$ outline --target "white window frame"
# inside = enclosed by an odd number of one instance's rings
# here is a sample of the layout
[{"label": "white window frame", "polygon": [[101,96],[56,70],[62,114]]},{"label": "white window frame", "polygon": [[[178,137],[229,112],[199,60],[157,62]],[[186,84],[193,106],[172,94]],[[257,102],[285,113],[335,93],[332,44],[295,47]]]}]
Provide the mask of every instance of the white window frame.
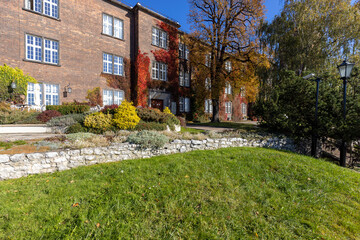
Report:
[{"label": "white window frame", "polygon": [[246,95],[246,91],[245,87],[242,87],[241,90],[240,96],[243,97],[247,96]]},{"label": "white window frame", "polygon": [[60,100],[59,97],[59,85],[57,84],[50,84],[44,83],[44,88],[43,86],[44,94],[45,105],[59,105]]},{"label": "white window frame", "polygon": [[225,94],[232,94],[232,89],[231,84],[227,82],[226,85],[225,90]]},{"label": "white window frame", "polygon": [[35,93],[36,95],[35,88],[35,83],[30,83],[29,81],[27,88],[27,104],[30,105],[35,105]]},{"label": "white window frame", "polygon": [[211,53],[207,54],[206,53],[205,60],[205,66],[207,67],[211,67]]},{"label": "white window frame", "polygon": [[113,105],[114,104],[121,105],[122,102],[125,98],[125,94],[123,90],[117,90],[107,89],[103,89],[103,106]]},{"label": "white window frame", "polygon": [[241,104],[242,114],[244,116],[248,115],[247,114],[247,104],[243,103]]},{"label": "white window frame", "polygon": [[155,80],[167,81],[167,73],[168,69],[167,64],[158,62],[157,61],[153,61],[152,64],[152,79]]},{"label": "white window frame", "polygon": [[166,49],[167,47],[168,33],[165,31],[155,27],[153,27],[152,30],[152,45],[157,46],[161,48],[162,48]]},{"label": "white window frame", "polygon": [[103,55],[103,73],[116,75],[120,76],[124,76],[124,61],[123,57],[120,57],[120,56],[104,52]]},{"label": "white window frame", "polygon": [[[31,61],[46,63],[46,64],[59,65],[59,57],[60,45],[59,41],[54,40],[34,35],[30,34],[25,34],[25,59]],[[48,52],[50,54],[50,58],[48,60],[47,56]],[[46,42],[49,42],[50,46],[47,46]]]},{"label": "white window frame", "polygon": [[185,102],[184,97],[180,97],[179,100],[179,110],[180,112],[184,112],[185,110]]},{"label": "white window frame", "polygon": [[184,86],[185,83],[184,78],[184,71],[182,70],[180,70],[179,75],[179,84],[180,86]]},{"label": "white window frame", "polygon": [[124,37],[124,21],[111,15],[104,13],[103,14],[103,28],[102,33],[105,35],[111,36],[115,38],[122,39],[123,41]]},{"label": "white window frame", "polygon": [[211,88],[211,79],[210,78],[206,78],[205,81],[205,88],[208,90],[212,89]]},{"label": "white window frame", "polygon": [[229,72],[232,71],[232,66],[231,61],[226,61],[225,64],[225,70]]},{"label": "white window frame", "polygon": [[185,54],[184,49],[184,44],[183,43],[179,43],[179,58],[182,58],[180,59],[184,58]]},{"label": "white window frame", "polygon": [[[50,17],[58,19],[59,17],[59,0],[25,0],[25,9],[39,13]],[[47,11],[48,9],[48,13]]]},{"label": "white window frame", "polygon": [[230,101],[226,102],[225,103],[225,113],[227,114],[231,114],[232,112],[232,102]]},{"label": "white window frame", "polygon": [[205,102],[205,113],[212,113],[213,111],[212,100],[210,99],[206,99]]},{"label": "white window frame", "polygon": [[[59,43],[56,41],[55,41],[48,39],[44,38],[44,44],[43,42],[44,50],[44,62],[52,64],[58,64],[58,59]],[[47,54],[50,54],[49,59],[47,59]],[[47,46],[47,42],[49,43],[49,47]]]}]

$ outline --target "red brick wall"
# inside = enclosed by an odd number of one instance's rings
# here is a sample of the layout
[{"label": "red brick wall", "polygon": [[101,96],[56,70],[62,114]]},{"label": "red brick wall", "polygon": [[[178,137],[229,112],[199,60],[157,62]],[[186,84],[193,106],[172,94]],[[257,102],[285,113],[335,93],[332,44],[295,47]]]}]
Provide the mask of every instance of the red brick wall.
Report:
[{"label": "red brick wall", "polygon": [[[0,65],[7,64],[13,67],[18,67],[28,74],[32,76],[40,82],[59,84],[61,93],[65,85],[70,83],[73,91],[67,98],[63,99],[60,93],[60,101],[84,100],[87,94],[87,90],[96,87],[107,88],[106,79],[100,76],[102,71],[102,52],[110,53],[130,59],[131,49],[131,28],[130,21],[133,16],[131,11],[108,2],[97,0],[80,1],[68,0],[60,0],[59,11],[59,20],[52,19],[35,13],[24,10],[24,0],[0,0]],[[59,41],[60,48],[59,54],[60,67],[30,62],[22,61],[25,57],[25,33],[41,36]],[[103,12],[121,19],[124,21],[124,41],[107,36],[102,35],[102,14]],[[126,81],[130,81],[129,75]]]}]

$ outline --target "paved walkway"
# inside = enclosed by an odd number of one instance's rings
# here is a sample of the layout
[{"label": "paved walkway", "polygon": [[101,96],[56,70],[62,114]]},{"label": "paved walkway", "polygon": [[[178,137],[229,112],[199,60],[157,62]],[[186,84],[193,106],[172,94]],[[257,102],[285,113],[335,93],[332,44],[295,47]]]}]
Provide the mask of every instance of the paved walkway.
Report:
[{"label": "paved walkway", "polygon": [[[198,129],[208,131],[222,132],[227,131],[235,130],[235,128],[216,127],[211,126],[193,125],[189,125],[189,124],[185,127],[189,128]],[[241,124],[258,125],[258,122],[256,121],[244,121],[239,123],[241,123]]]},{"label": "paved walkway", "polygon": [[42,133],[18,133],[14,134],[0,134],[0,141],[8,141],[25,140],[38,140],[52,137],[59,136],[60,134]]}]

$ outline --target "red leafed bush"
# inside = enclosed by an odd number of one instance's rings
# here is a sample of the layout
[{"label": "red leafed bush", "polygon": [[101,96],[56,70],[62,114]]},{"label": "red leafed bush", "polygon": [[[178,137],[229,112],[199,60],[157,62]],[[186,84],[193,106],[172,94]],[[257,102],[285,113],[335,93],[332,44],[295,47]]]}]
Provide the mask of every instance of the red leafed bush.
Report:
[{"label": "red leafed bush", "polygon": [[120,106],[116,104],[111,104],[113,105],[108,105],[104,107],[101,111],[102,112],[105,114],[109,114],[114,115],[115,113],[115,109],[116,109]]},{"label": "red leafed bush", "polygon": [[41,113],[37,116],[37,120],[38,120],[45,123],[52,119],[52,118],[62,116],[62,115],[59,111],[53,110],[47,110]]}]

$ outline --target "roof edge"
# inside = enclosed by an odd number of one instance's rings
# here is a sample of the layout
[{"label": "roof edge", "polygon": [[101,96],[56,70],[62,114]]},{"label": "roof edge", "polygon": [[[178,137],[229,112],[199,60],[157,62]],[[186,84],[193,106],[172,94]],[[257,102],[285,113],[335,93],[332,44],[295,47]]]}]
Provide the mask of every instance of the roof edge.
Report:
[{"label": "roof edge", "polygon": [[118,0],[103,0],[103,1],[115,4],[116,5],[120,6],[128,10],[132,10],[134,8],[130,6],[123,3]]},{"label": "roof edge", "polygon": [[[170,18],[163,15],[150,9],[149,8],[144,6],[139,3],[138,3],[132,8],[134,9],[138,9],[143,11],[166,22],[173,25],[174,26],[178,28],[182,27],[181,26],[177,21],[170,19]],[[115,0],[110,0],[113,1]]]}]

